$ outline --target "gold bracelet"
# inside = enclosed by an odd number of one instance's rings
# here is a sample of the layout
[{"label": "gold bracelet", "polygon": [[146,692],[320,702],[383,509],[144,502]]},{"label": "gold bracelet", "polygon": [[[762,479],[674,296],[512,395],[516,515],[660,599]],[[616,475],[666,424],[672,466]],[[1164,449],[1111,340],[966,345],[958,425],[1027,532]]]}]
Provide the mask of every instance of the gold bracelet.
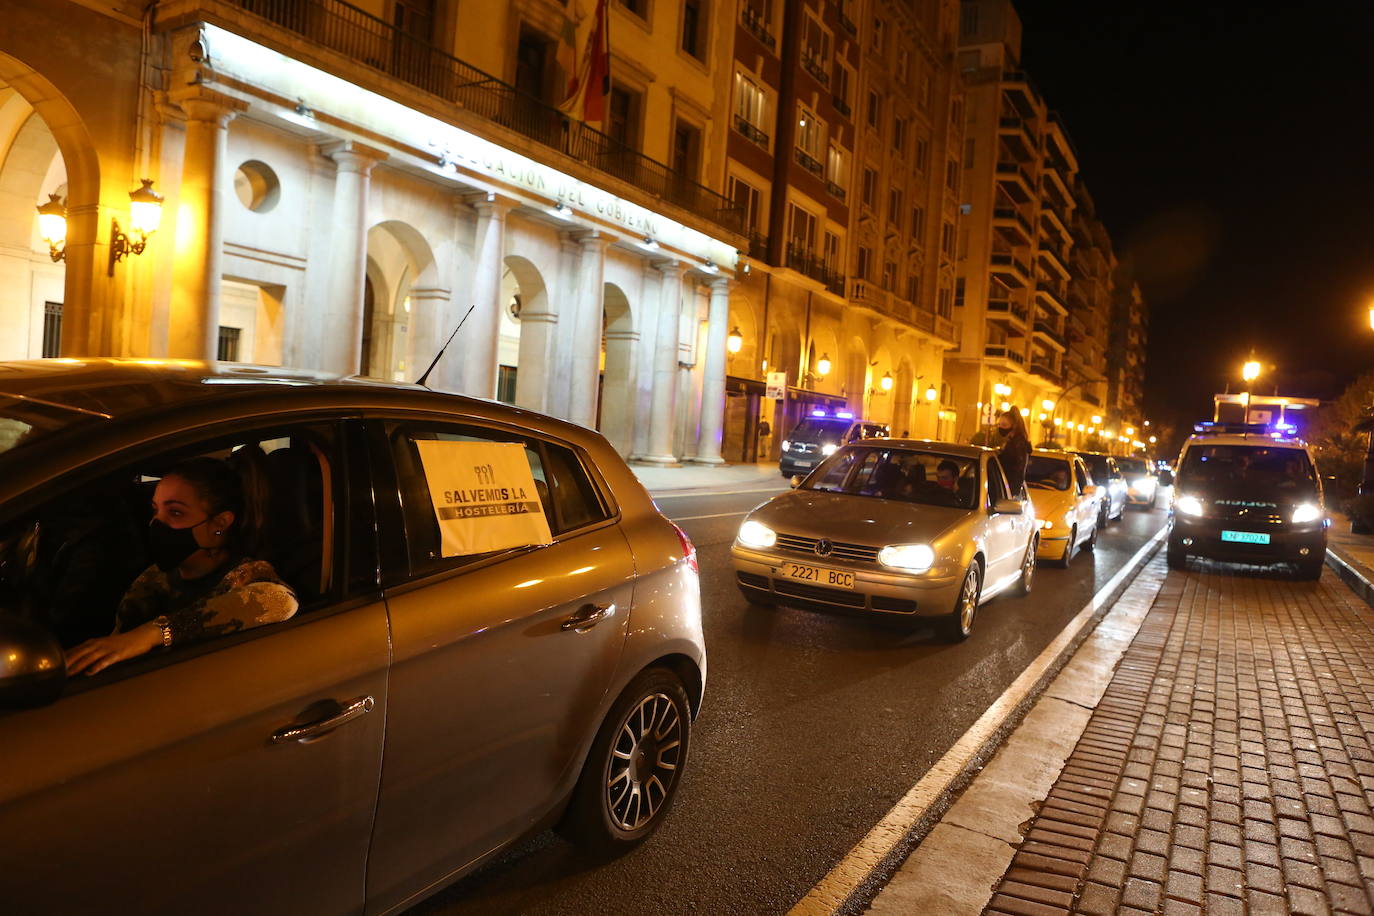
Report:
[{"label": "gold bracelet", "polygon": [[172,646],[172,633],[169,618],[164,615],[156,618],[153,622],[159,627],[161,634],[162,646],[165,648]]}]

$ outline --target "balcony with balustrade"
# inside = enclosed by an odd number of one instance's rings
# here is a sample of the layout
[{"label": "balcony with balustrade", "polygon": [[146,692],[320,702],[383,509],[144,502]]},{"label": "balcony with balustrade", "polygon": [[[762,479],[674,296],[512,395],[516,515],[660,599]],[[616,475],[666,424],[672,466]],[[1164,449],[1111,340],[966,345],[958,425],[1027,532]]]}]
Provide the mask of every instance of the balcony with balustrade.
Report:
[{"label": "balcony with balustrade", "polygon": [[1028,263],[1009,251],[994,251],[990,257],[990,271],[1005,287],[1019,289],[1030,285],[1031,270]]}]

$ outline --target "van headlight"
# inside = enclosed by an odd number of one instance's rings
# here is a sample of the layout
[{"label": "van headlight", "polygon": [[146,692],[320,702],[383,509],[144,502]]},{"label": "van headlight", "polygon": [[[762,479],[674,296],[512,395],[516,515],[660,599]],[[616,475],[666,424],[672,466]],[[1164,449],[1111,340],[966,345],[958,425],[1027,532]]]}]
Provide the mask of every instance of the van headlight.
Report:
[{"label": "van headlight", "polygon": [[1179,513],[1199,517],[1203,515],[1203,507],[1201,502],[1197,497],[1191,496],[1179,496],[1175,503],[1175,508]]},{"label": "van headlight", "polygon": [[775,545],[777,537],[776,532],[767,526],[757,521],[751,520],[746,520],[741,525],[736,539],[744,546],[754,548],[767,548]]},{"label": "van headlight", "polygon": [[1133,489],[1140,490],[1144,490],[1153,486],[1155,482],[1154,478],[1148,477],[1142,477],[1133,481],[1131,485]]},{"label": "van headlight", "polygon": [[830,456],[838,449],[838,445],[835,443],[827,443],[822,446],[821,451],[824,456]]},{"label": "van headlight", "polygon": [[781,444],[781,450],[785,452],[791,450],[791,445],[790,440],[784,439]]},{"label": "van headlight", "polygon": [[1291,523],[1302,523],[1316,521],[1322,517],[1322,511],[1320,507],[1314,503],[1301,503],[1293,511],[1291,518]]},{"label": "van headlight", "polygon": [[878,558],[879,563],[885,566],[909,571],[922,572],[930,569],[934,562],[935,556],[933,549],[927,544],[888,545],[879,551]]}]

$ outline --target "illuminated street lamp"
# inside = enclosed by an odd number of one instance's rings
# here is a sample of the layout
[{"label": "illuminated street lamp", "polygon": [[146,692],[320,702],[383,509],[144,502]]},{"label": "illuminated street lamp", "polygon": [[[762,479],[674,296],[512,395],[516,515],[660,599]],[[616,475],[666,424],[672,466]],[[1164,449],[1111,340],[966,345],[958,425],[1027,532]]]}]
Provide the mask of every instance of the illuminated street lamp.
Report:
[{"label": "illuminated street lamp", "polygon": [[1242,377],[1246,383],[1244,422],[1247,426],[1249,422],[1249,411],[1251,399],[1250,384],[1257,379],[1261,371],[1261,367],[1260,363],[1252,359],[1244,363],[1242,370]]},{"label": "illuminated street lamp", "polygon": [[1047,412],[1052,412],[1055,408],[1055,402],[1052,400],[1047,398],[1042,401],[1042,408]]},{"label": "illuminated street lamp", "polygon": [[55,262],[64,259],[67,230],[67,222],[66,207],[59,194],[50,194],[50,201],[37,207],[40,235],[49,246],[51,259]]},{"label": "illuminated street lamp", "polygon": [[827,354],[823,354],[816,362],[816,371],[819,376],[823,377],[829,374],[831,367],[831,362]]},{"label": "illuminated street lamp", "polygon": [[1090,418],[1094,426],[1100,426],[1102,422],[1102,417],[1099,415],[1094,415]]},{"label": "illuminated street lamp", "polygon": [[927,401],[932,403],[936,401],[939,396],[939,393],[934,385],[930,385],[925,392],[925,397]]},{"label": "illuminated street lamp", "polygon": [[884,376],[880,379],[880,387],[884,392],[888,392],[892,390],[894,383],[893,379],[889,372],[885,372]]},{"label": "illuminated street lamp", "polygon": [[728,352],[735,355],[741,351],[743,343],[743,338],[741,333],[737,326],[731,329],[727,337],[726,343]]}]

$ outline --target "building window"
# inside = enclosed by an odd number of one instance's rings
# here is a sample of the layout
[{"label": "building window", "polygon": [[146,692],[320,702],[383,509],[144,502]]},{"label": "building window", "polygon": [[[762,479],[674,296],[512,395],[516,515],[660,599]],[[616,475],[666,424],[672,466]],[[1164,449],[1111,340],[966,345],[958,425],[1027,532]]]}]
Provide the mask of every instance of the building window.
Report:
[{"label": "building window", "polygon": [[946,318],[950,318],[952,314],[951,302],[952,296],[950,288],[946,285],[942,285],[938,292],[937,311],[940,316]]},{"label": "building window", "polygon": [[928,138],[921,138],[917,140],[916,148],[915,163],[917,169],[923,172],[928,171],[930,146]]},{"label": "building window", "polygon": [[831,37],[830,34],[813,15],[807,14],[803,28],[801,58],[803,67],[822,83],[829,83]]},{"label": "building window", "polygon": [[886,36],[885,29],[885,23],[883,19],[874,17],[870,48],[874,52],[880,56],[884,53]]},{"label": "building window", "polygon": [[840,263],[840,237],[834,233],[827,231],[824,233],[823,250],[823,259],[826,267],[833,271],[837,271]]},{"label": "building window", "polygon": [[639,18],[647,21],[648,15],[648,0],[616,0],[619,5]]},{"label": "building window", "polygon": [[897,188],[893,188],[889,190],[888,221],[894,225],[900,225],[900,218],[903,211],[903,191]]},{"label": "building window", "polygon": [[802,208],[793,204],[790,209],[790,220],[789,247],[801,253],[810,254],[814,249],[817,221],[814,215]]},{"label": "building window", "polygon": [[863,246],[859,246],[856,255],[856,268],[855,273],[858,278],[865,280],[870,280],[870,265],[872,256],[870,248]]},{"label": "building window", "polygon": [[928,71],[923,73],[921,89],[918,98],[919,106],[922,111],[929,112],[933,101],[934,88],[932,75]]},{"label": "building window", "polygon": [[868,94],[867,120],[870,127],[876,129],[880,129],[882,101],[881,96],[876,89],[871,89]]},{"label": "building window", "polygon": [[884,263],[882,285],[884,289],[890,292],[895,290],[896,285],[897,269],[895,262],[889,260]]},{"label": "building window", "polygon": [[241,329],[232,327],[220,326],[218,332],[217,359],[221,361],[237,362],[239,357],[239,348]]},{"label": "building window", "polygon": [[876,192],[876,188],[878,177],[877,171],[871,168],[865,167],[863,173],[861,195],[861,200],[865,207],[871,208],[875,207]]},{"label": "building window", "polygon": [[496,396],[498,401],[508,404],[514,404],[516,395],[517,367],[506,365],[498,365],[498,379]]},{"label": "building window", "polygon": [[975,139],[970,137],[965,142],[963,168],[970,169],[974,167],[975,157]]},{"label": "building window", "polygon": [[516,52],[514,85],[516,89],[531,97],[547,102],[557,101],[551,97],[550,63],[551,59],[551,43],[542,33],[521,25]]},{"label": "building window", "polygon": [[946,221],[942,224],[940,250],[946,257],[953,258],[954,250],[955,235],[953,223]]},{"label": "building window", "polygon": [[607,133],[630,149],[639,149],[640,94],[614,83],[609,94],[608,105]]},{"label": "building window", "polygon": [[905,141],[907,129],[907,122],[904,118],[896,117],[893,123],[892,144],[894,151],[900,154],[905,152]]},{"label": "building window", "polygon": [[918,302],[919,294],[919,286],[920,276],[914,273],[908,276],[906,283],[906,299],[910,302],[914,303]]},{"label": "building window", "polygon": [[673,137],[672,164],[675,174],[681,178],[695,181],[699,178],[700,162],[701,130],[693,125],[679,120],[675,128]]},{"label": "building window", "polygon": [[61,331],[63,304],[59,302],[46,301],[44,307],[43,332],[41,354],[42,358],[55,358],[60,356]]},{"label": "building window", "polygon": [[745,229],[750,232],[758,232],[760,228],[759,216],[761,211],[760,206],[761,196],[760,191],[739,178],[733,176],[729,177],[729,198],[745,212]]},{"label": "building window", "polygon": [[796,144],[798,155],[798,162],[814,174],[822,175],[826,135],[824,123],[811,111],[799,104],[798,109],[798,128]]},{"label": "building window", "polygon": [[423,42],[431,42],[433,38],[433,29],[435,0],[394,0],[393,15],[393,24],[402,34]]},{"label": "building window", "polygon": [[966,280],[962,277],[956,279],[953,305],[956,307],[962,307],[965,303]]},{"label": "building window", "polygon": [[961,21],[960,25],[961,39],[967,40],[973,37],[979,30],[979,9],[976,3],[963,3],[961,7]]},{"label": "building window", "polygon": [[767,149],[770,138],[765,130],[767,111],[767,96],[765,90],[750,77],[738,71],[735,77],[735,110],[734,126],[740,133]]},{"label": "building window", "polygon": [[701,60],[705,59],[707,29],[705,0],[683,0],[682,29],[682,49],[692,56]]},{"label": "building window", "polygon": [[896,53],[896,57],[895,74],[898,82],[904,86],[908,83],[910,76],[910,55],[908,50],[904,47],[899,47]]},{"label": "building window", "polygon": [[853,73],[851,68],[837,58],[833,73],[833,102],[840,113],[848,117],[852,110],[852,93]]},{"label": "building window", "polygon": [[925,224],[925,218],[924,209],[919,206],[914,206],[911,213],[911,227],[910,231],[913,239],[917,244],[921,244],[924,238]]},{"label": "building window", "polygon": [[957,193],[959,185],[959,165],[957,161],[951,158],[947,162],[945,181],[946,187],[950,190]]},{"label": "building window", "polygon": [[826,177],[828,184],[832,186],[832,190],[836,189],[843,191],[848,187],[849,159],[847,152],[835,143],[830,143],[827,159]]}]

